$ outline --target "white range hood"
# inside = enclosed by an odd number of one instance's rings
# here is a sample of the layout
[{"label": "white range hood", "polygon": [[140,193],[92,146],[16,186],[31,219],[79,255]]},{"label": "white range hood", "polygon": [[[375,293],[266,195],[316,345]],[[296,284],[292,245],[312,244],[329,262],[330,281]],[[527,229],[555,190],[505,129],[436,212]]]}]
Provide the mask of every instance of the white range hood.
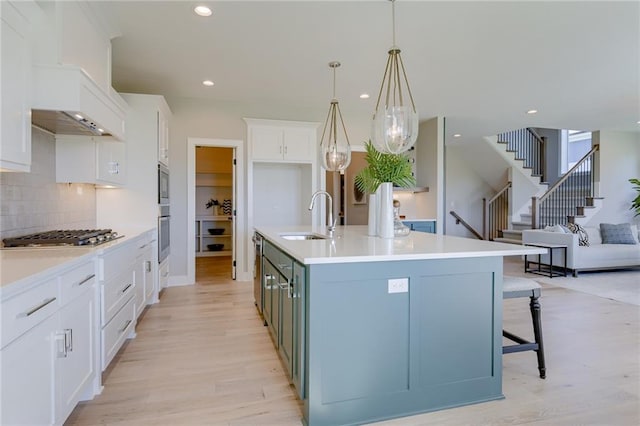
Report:
[{"label": "white range hood", "polygon": [[55,134],[86,135],[110,135],[119,140],[125,140],[125,117],[128,106],[118,93],[111,89],[108,94],[90,78],[80,67],[72,66],[46,65],[33,65],[32,124]]}]

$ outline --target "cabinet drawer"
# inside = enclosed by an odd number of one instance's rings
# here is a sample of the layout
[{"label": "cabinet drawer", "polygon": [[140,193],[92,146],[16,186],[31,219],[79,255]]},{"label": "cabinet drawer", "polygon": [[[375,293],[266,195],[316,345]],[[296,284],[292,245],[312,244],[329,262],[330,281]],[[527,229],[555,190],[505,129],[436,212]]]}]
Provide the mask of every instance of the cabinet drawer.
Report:
[{"label": "cabinet drawer", "polygon": [[60,294],[61,300],[61,306],[71,301],[81,294],[87,289],[92,286],[95,281],[95,265],[93,261],[89,261],[61,275],[60,280],[60,286],[61,290]]},{"label": "cabinet drawer", "polygon": [[110,280],[116,276],[123,268],[128,267],[135,262],[138,246],[138,239],[128,242],[123,245],[105,253],[100,260],[101,264],[101,274],[100,279],[105,282]]},{"label": "cabinet drawer", "polygon": [[60,306],[58,280],[59,279],[55,278],[47,281],[35,288],[29,290],[3,302],[0,306],[2,323],[1,329],[2,333],[0,341],[0,347],[3,347],[19,336],[56,312]]},{"label": "cabinet drawer", "polygon": [[132,298],[135,289],[134,276],[134,269],[128,268],[115,278],[102,284],[101,288],[102,294],[102,303],[101,312],[102,326],[104,327],[122,307]]},{"label": "cabinet drawer", "polygon": [[134,300],[130,299],[116,314],[108,325],[101,331],[102,353],[102,370],[104,371],[118,351],[129,334],[135,328],[134,311],[135,307]]},{"label": "cabinet drawer", "polygon": [[271,262],[277,269],[278,271],[288,279],[290,279],[292,275],[293,263],[293,259],[279,249],[274,246],[268,242],[265,242],[264,254]]}]

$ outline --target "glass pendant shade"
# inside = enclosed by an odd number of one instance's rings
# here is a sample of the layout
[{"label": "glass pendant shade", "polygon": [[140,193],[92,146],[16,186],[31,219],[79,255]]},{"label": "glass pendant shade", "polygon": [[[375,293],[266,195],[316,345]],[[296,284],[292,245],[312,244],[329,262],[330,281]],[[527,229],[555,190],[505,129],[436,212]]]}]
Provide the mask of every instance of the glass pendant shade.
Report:
[{"label": "glass pendant shade", "polygon": [[416,142],[419,129],[419,119],[409,85],[401,55],[400,49],[395,46],[395,15],[394,0],[392,0],[393,39],[394,45],[388,52],[388,58],[372,121],[372,131],[371,136],[373,145],[377,151],[384,153],[398,154],[409,150]]},{"label": "glass pendant shade", "polygon": [[333,62],[328,65],[334,69],[334,99],[332,99],[321,139],[321,155],[324,168],[328,171],[344,171],[350,163],[351,159],[351,149],[346,130],[338,102],[335,98],[335,68],[341,64]]}]

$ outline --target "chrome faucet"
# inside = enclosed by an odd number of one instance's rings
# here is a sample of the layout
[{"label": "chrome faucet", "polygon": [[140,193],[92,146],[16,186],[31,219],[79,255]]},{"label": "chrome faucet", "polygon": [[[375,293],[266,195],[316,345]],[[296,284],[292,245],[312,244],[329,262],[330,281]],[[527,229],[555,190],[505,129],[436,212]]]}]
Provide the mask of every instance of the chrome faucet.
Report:
[{"label": "chrome faucet", "polygon": [[331,195],[327,192],[323,190],[320,190],[315,192],[312,196],[311,201],[309,207],[310,212],[313,208],[315,200],[318,195],[325,195],[328,200],[328,224],[327,229],[331,237],[335,228],[336,222],[333,218],[333,212],[332,199]]}]

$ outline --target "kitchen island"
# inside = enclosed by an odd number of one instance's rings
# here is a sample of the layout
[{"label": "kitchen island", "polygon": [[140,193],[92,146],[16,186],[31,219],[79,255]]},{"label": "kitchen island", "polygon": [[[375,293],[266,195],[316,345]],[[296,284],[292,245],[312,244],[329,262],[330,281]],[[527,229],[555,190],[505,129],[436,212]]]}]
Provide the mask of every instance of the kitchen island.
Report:
[{"label": "kitchen island", "polygon": [[369,237],[365,226],[338,227],[332,239],[286,240],[282,234],[299,234],[311,231],[308,227],[260,228],[255,229],[265,240],[262,271],[264,316],[282,358],[304,404],[304,422],[309,425],[359,424],[502,398],[502,278],[503,256],[539,253],[542,249],[455,237],[415,232],[404,238],[388,239]]}]

